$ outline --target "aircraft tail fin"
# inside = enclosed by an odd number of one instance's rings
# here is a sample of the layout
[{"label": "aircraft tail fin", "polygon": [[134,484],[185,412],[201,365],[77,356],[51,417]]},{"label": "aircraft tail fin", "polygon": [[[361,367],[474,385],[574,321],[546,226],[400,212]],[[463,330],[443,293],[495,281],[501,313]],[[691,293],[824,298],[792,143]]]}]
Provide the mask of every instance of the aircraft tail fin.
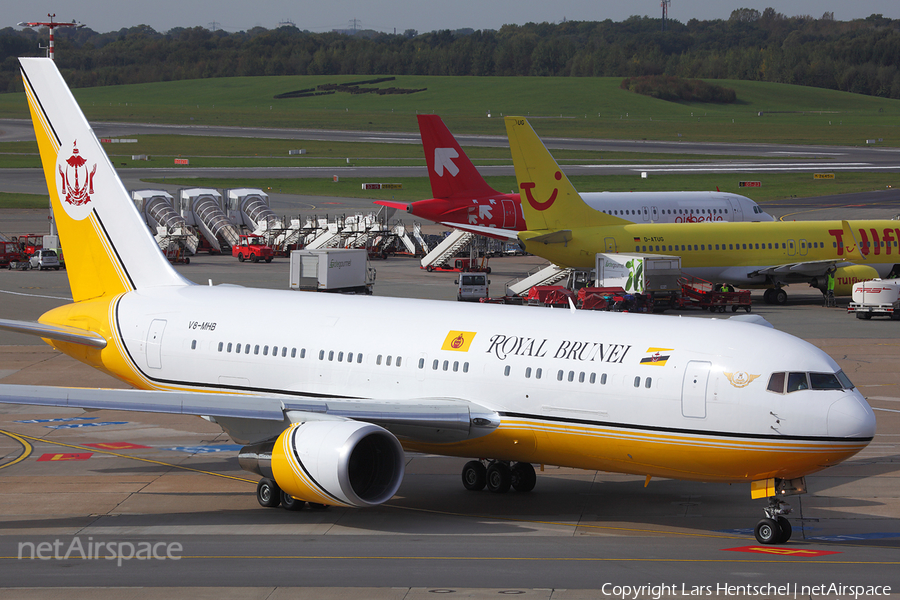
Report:
[{"label": "aircraft tail fin", "polygon": [[47,58],[20,58],[21,70],[57,228],[74,300],[79,301],[114,295],[142,287],[188,284],[166,260],[130,198],[123,184],[53,61]]},{"label": "aircraft tail fin", "polygon": [[528,229],[534,231],[610,225],[627,225],[631,222],[593,209],[584,202],[525,118],[521,117],[504,117],[520,194],[522,207]]},{"label": "aircraft tail fin", "polygon": [[429,177],[432,188],[432,193],[435,198],[471,198],[495,195],[499,193],[488,185],[439,116],[435,115],[418,115],[419,128],[427,163]]}]

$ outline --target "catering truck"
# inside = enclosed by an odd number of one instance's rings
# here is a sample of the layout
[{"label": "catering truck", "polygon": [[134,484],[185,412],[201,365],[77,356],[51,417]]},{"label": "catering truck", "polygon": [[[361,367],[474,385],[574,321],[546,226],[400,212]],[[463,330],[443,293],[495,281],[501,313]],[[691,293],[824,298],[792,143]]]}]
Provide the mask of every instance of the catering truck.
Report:
[{"label": "catering truck", "polygon": [[626,292],[632,294],[639,293],[672,294],[677,293],[680,287],[678,280],[681,276],[681,258],[677,256],[650,254],[598,253],[595,259],[595,287],[620,287]]},{"label": "catering truck", "polygon": [[894,320],[900,320],[900,279],[876,279],[854,284],[852,288],[852,300],[848,308],[848,313],[855,313],[858,319],[870,319],[874,316],[886,316]]},{"label": "catering truck", "polygon": [[319,249],[317,250],[293,250],[290,255],[290,289],[298,290],[347,293],[359,293],[372,294],[375,280],[375,269],[368,266],[366,249]]}]

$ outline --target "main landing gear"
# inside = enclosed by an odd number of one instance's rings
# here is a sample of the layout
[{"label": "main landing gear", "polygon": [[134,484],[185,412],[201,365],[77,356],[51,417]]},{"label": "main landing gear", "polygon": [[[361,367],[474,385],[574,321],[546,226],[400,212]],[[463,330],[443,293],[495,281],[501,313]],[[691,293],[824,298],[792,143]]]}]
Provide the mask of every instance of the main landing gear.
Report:
[{"label": "main landing gear", "polygon": [[536,474],[532,464],[521,462],[511,463],[507,461],[491,460],[486,467],[483,460],[475,460],[467,462],[462,471],[462,481],[466,489],[473,491],[480,491],[486,487],[489,491],[497,493],[505,493],[511,488],[521,492],[530,492],[536,485]]},{"label": "main landing gear", "polygon": [[763,510],[766,514],[767,518],[761,520],[756,526],[754,531],[757,541],[762,544],[781,544],[785,543],[790,539],[792,532],[792,527],[789,521],[783,515],[789,514],[792,510],[791,506],[782,500],[775,497],[769,497],[769,505]]},{"label": "main landing gear", "polygon": [[767,304],[783,305],[787,303],[787,293],[780,287],[767,289],[764,293],[764,302]]},{"label": "main landing gear", "polygon": [[294,498],[280,489],[274,480],[268,478],[264,478],[259,481],[257,488],[256,496],[259,503],[262,507],[272,508],[280,506],[286,510],[291,511],[297,511],[301,510],[308,505],[310,509],[317,510],[323,510],[328,508],[328,505],[305,501]]}]

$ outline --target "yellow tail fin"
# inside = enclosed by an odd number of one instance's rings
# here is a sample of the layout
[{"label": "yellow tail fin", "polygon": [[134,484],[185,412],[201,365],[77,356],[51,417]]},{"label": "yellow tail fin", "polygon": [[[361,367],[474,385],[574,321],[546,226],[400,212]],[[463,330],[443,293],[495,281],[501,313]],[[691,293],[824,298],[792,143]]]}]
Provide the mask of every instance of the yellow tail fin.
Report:
[{"label": "yellow tail fin", "polygon": [[132,203],[126,190],[52,60],[45,58],[21,58],[20,62],[24,84],[65,261],[73,297],[76,302],[115,295],[141,287],[188,284],[167,261]]},{"label": "yellow tail fin", "polygon": [[631,224],[631,222],[595,210],[584,202],[524,117],[504,117],[517,180],[520,191],[522,207],[528,229],[533,231],[567,229],[582,227]]}]

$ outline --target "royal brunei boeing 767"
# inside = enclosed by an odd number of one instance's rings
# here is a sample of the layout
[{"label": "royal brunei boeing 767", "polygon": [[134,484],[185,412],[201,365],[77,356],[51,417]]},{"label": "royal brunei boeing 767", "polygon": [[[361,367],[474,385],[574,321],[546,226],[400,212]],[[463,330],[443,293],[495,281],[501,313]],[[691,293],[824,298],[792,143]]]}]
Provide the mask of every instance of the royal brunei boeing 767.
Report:
[{"label": "royal brunei boeing 767", "polygon": [[[682,260],[682,269],[687,273],[713,282],[727,282],[744,288],[766,288],[765,301],[784,305],[788,294],[782,288],[785,284],[805,282],[824,291],[827,271],[835,269],[835,295],[850,296],[853,283],[900,272],[900,222],[889,220],[761,222],[757,223],[719,222],[694,223],[689,227],[672,224],[650,224],[636,223],[594,210],[583,201],[524,117],[505,117],[527,231],[506,231],[506,238],[519,240],[527,251],[565,267],[593,268],[596,254],[621,252],[678,255]],[[498,229],[468,228],[473,231],[499,236]]]},{"label": "royal brunei boeing 767", "polygon": [[[207,417],[242,445],[241,466],[261,476],[256,495],[261,505],[295,509],[307,502],[363,508],[385,502],[399,489],[404,473],[404,449],[468,458],[461,475],[467,489],[499,492],[532,490],[537,478],[532,464],[547,464],[696,481],[746,483],[753,497],[770,499],[756,531],[761,542],[780,543],[791,537],[785,496],[806,492],[805,476],[854,456],[873,439],[876,418],[863,397],[828,355],[804,341],[742,317],[726,321],[401,299],[192,284],[179,275],[162,255],[52,60],[21,58],[22,73],[61,241],[65,250],[73,303],[46,312],[36,323],[3,320],[2,327],[39,336],[52,346],[137,388],[126,390],[1,385],[0,400],[7,403],[174,413]],[[399,315],[415,336],[396,336],[396,325],[384,315]],[[250,315],[243,307],[266,307]]]}]

